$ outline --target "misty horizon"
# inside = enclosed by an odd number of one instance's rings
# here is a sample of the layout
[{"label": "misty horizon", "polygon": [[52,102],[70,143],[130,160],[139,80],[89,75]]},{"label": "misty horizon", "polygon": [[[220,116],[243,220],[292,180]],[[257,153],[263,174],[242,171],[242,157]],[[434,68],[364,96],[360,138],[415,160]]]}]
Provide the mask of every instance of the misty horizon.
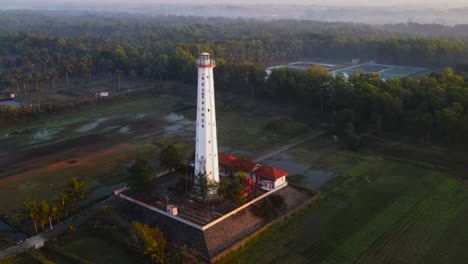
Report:
[{"label": "misty horizon", "polygon": [[383,2],[370,2],[366,0],[311,0],[307,1],[301,0],[291,0],[286,2],[279,0],[259,0],[255,1],[241,0],[236,1],[232,0],[203,0],[195,2],[188,0],[177,0],[173,1],[165,0],[139,0],[135,1],[121,0],[102,0],[98,2],[90,0],[80,0],[78,1],[68,0],[1,0],[2,8],[12,6],[12,7],[22,5],[27,9],[27,5],[34,6],[39,5],[45,9],[54,5],[94,5],[99,6],[121,4],[127,4],[128,6],[137,5],[153,5],[168,4],[175,5],[179,4],[188,5],[204,4],[219,5],[281,5],[285,6],[296,5],[314,6],[315,5],[322,6],[345,7],[361,6],[364,7],[415,7],[426,8],[430,7],[451,8],[468,7],[468,3],[464,0],[449,0],[445,1],[427,0],[390,0]]},{"label": "misty horizon", "polygon": [[267,20],[285,19],[321,21],[328,22],[347,22],[371,24],[386,24],[409,23],[450,25],[468,24],[468,4],[463,0],[449,0],[443,3],[433,0],[426,1],[420,0],[391,0],[383,3],[360,0],[347,1],[343,0],[314,0],[310,1],[294,0],[286,2],[277,0],[265,0],[253,1],[241,0],[237,1],[229,0],[224,1],[218,0],[201,0],[195,3],[188,0],[139,0],[130,2],[125,0],[103,0],[98,2],[89,0],[81,0],[77,1],[67,0],[0,0],[1,5],[0,10],[21,10],[63,12],[86,12],[135,13],[153,16],[168,15],[209,17],[248,18]]}]

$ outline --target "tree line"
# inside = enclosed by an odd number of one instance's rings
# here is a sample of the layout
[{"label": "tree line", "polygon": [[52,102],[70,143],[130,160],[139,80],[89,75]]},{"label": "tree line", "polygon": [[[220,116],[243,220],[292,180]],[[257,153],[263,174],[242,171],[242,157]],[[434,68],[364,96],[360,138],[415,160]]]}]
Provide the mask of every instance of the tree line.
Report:
[{"label": "tree line", "polygon": [[195,59],[202,51],[211,52],[214,57],[222,59],[229,64],[239,65],[248,62],[254,63],[264,67],[302,57],[322,58],[329,60],[348,60],[354,58],[369,60],[376,60],[382,63],[411,65],[430,67],[444,67],[466,62],[468,58],[468,44],[465,40],[455,39],[429,38],[392,34],[367,25],[356,25],[344,23],[331,23],[307,21],[276,21],[268,22],[252,20],[233,20],[220,18],[209,20],[191,17],[148,17],[140,18],[129,16],[121,18],[109,17],[110,22],[95,16],[73,19],[67,23],[61,24],[62,19],[59,15],[46,18],[40,16],[22,26],[11,18],[6,18],[3,24],[12,26],[11,30],[0,31],[0,80],[8,87],[18,93],[26,93],[55,87],[58,80],[64,80],[69,89],[71,78],[86,82],[93,78],[129,78],[164,79],[188,82],[194,82],[193,72]]},{"label": "tree line", "polygon": [[433,73],[418,79],[411,78],[382,80],[379,75],[356,72],[347,79],[343,75],[331,76],[324,68],[314,67],[304,71],[300,71],[289,69],[274,69],[263,88],[264,94],[274,98],[300,103],[313,111],[319,111],[330,120],[338,134],[355,134],[372,132],[379,136],[392,133],[402,136],[409,135],[422,144],[429,144],[434,142],[455,145],[468,143],[467,139],[468,131],[468,81],[461,76],[454,74],[451,68],[447,68],[441,73]]}]

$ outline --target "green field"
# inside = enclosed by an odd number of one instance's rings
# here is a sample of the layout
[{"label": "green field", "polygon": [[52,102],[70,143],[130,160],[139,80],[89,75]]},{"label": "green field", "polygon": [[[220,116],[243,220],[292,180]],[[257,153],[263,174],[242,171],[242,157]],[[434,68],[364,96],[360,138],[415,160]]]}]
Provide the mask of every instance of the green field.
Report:
[{"label": "green field", "polygon": [[[322,198],[319,204],[313,208],[308,208],[289,218],[284,222],[274,226],[246,246],[223,261],[223,263],[394,263],[463,263],[468,257],[465,247],[468,242],[468,226],[466,225],[468,217],[468,189],[443,172],[433,171],[424,168],[388,161],[383,158],[357,155],[339,151],[320,158],[321,168],[327,167],[335,172],[335,178],[322,188]],[[297,178],[298,183],[305,183],[304,178]]]}]

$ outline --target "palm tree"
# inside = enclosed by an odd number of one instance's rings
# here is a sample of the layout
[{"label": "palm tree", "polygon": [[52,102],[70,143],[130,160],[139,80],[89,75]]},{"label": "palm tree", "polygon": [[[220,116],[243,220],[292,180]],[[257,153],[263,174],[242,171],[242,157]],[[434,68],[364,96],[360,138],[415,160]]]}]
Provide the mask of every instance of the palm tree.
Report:
[{"label": "palm tree", "polygon": [[55,91],[56,87],[56,83],[55,82],[60,79],[59,78],[60,76],[58,71],[54,69],[53,68],[50,72],[49,70],[49,78],[51,79],[53,88]]},{"label": "palm tree", "polygon": [[[59,216],[66,216],[68,212],[69,205],[69,197],[65,194],[61,194],[58,199],[58,204],[57,208],[58,210]],[[58,220],[59,222],[59,219]]]},{"label": "palm tree", "polygon": [[73,72],[73,65],[70,61],[66,60],[65,60],[63,61],[62,62],[62,67],[64,68],[66,81],[67,83],[67,89],[69,89],[69,77]]},{"label": "palm tree", "polygon": [[41,58],[40,62],[42,66],[43,70],[48,71],[49,69],[49,68],[51,61],[51,57],[47,54],[45,55]]},{"label": "palm tree", "polygon": [[73,202],[73,203],[76,207],[77,201],[83,198],[84,198],[84,187],[83,189],[85,182],[83,181],[77,181],[79,180],[75,177],[74,177],[69,185],[69,190],[68,195]]},{"label": "palm tree", "polygon": [[48,221],[49,223],[52,229],[52,227],[50,217],[51,213],[51,209],[49,205],[46,201],[43,200],[39,205],[39,217],[40,221],[39,221],[43,230],[45,230],[45,225]]},{"label": "palm tree", "polygon": [[40,77],[38,72],[34,71],[31,74],[31,78],[35,83],[35,87],[37,92],[39,90],[38,83]]},{"label": "palm tree", "polygon": [[80,69],[83,74],[84,74],[85,80],[87,82],[91,73],[92,63],[91,59],[87,56],[85,56],[81,59],[80,64]]},{"label": "palm tree", "polygon": [[131,78],[132,76],[132,89],[136,88],[135,87],[135,79],[137,76],[137,74],[135,70],[131,70],[130,73]]},{"label": "palm tree", "polygon": [[26,207],[27,212],[25,215],[30,218],[34,225],[34,226],[36,233],[38,233],[37,222],[40,221],[40,213],[39,207],[36,202],[35,200],[31,200],[24,203],[25,209]]},{"label": "palm tree", "polygon": [[[52,219],[57,221],[57,224],[60,223],[60,219],[61,217],[60,212],[58,206],[54,206],[51,208],[50,215],[49,219]],[[52,223],[50,223],[51,227],[52,230]]]},{"label": "palm tree", "polygon": [[22,82],[23,78],[23,77],[19,71],[16,71],[14,77],[15,81],[16,81],[17,92],[19,95],[20,91],[19,84],[21,80]]},{"label": "palm tree", "polygon": [[116,74],[118,81],[118,90],[120,93],[121,87],[121,79],[123,72],[122,70],[118,69],[116,70]]}]

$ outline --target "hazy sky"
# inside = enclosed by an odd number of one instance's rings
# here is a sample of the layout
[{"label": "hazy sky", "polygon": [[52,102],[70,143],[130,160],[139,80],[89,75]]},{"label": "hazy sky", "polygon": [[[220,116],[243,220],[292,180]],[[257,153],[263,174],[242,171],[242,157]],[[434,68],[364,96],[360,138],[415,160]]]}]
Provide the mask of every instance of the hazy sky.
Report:
[{"label": "hazy sky", "polygon": [[406,6],[411,5],[417,5],[426,7],[433,6],[449,7],[458,6],[468,6],[468,0],[387,0],[383,1],[375,0],[370,1],[368,0],[200,0],[196,1],[190,0],[0,0],[0,3],[8,4],[15,3],[27,4],[52,3],[58,3],[62,4],[69,3],[76,5],[81,3],[86,4],[106,4],[125,3],[129,5],[141,3],[152,3],[156,4],[161,3],[188,3],[192,4],[199,3],[237,4],[253,3],[260,4],[300,4],[346,6],[356,5],[375,6],[383,6],[402,5]]}]

